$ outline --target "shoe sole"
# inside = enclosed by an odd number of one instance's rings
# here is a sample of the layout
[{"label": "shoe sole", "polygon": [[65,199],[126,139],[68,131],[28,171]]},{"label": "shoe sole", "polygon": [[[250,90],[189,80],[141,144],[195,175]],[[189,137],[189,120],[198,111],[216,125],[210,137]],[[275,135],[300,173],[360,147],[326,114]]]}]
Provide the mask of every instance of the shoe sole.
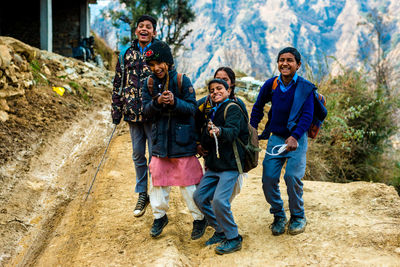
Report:
[{"label": "shoe sole", "polygon": [[222,239],[224,240],[216,241],[218,242],[208,243],[206,241],[205,245],[207,246],[210,246],[216,244],[220,244],[227,239]]},{"label": "shoe sole", "polygon": [[277,232],[272,232],[271,230],[272,234],[272,235],[277,236],[281,235],[285,233],[285,231],[279,233]]},{"label": "shoe sole", "polygon": [[288,229],[288,234],[292,235],[296,235],[304,232],[306,228],[307,223],[306,223],[303,228],[299,230],[291,231]]},{"label": "shoe sole", "polygon": [[292,235],[296,235],[304,232],[305,230],[305,226],[303,229],[294,231],[289,231],[288,229],[288,234]]},{"label": "shoe sole", "polygon": [[162,232],[165,227],[168,223],[168,219],[165,224],[164,224],[159,232],[155,233],[150,233],[151,237],[155,238],[159,236],[159,234],[160,236]]},{"label": "shoe sole", "polygon": [[135,213],[136,210],[134,210],[134,216],[137,217],[141,217],[143,214],[144,216],[144,214],[149,203],[150,202],[147,202],[144,208],[139,213]]},{"label": "shoe sole", "polygon": [[216,248],[215,249],[216,254],[220,255],[233,253],[234,252],[241,250],[242,246],[241,244],[239,247],[233,250],[229,251],[221,251]]}]

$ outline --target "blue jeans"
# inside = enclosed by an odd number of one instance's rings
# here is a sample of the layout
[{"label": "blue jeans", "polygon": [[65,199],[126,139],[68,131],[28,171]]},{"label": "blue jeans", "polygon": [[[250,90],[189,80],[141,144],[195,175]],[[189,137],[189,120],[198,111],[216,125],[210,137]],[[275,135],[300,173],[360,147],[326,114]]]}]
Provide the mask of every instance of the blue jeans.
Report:
[{"label": "blue jeans", "polygon": [[[301,180],[304,177],[306,165],[307,139],[307,132],[298,140],[298,147],[295,151],[285,152],[277,156],[271,156],[266,153],[263,163],[263,174],[262,178],[264,195],[268,203],[271,205],[270,212],[275,216],[285,217],[285,213],[279,187],[279,183],[281,171],[284,164],[287,161],[284,178],[287,188],[287,192],[289,200],[289,208],[292,217],[305,217],[303,195],[303,184]],[[284,144],[285,139],[276,135],[271,135],[268,142],[267,151],[271,153],[272,148],[277,145]]]},{"label": "blue jeans", "polygon": [[131,137],[133,153],[132,154],[132,158],[134,162],[136,175],[136,184],[135,191],[136,193],[147,192],[148,178],[148,163],[146,157],[146,140],[147,138],[149,157],[149,163],[151,159],[152,142],[151,141],[151,129],[152,125],[151,122],[128,122]]},{"label": "blue jeans", "polygon": [[238,236],[238,228],[234,220],[231,208],[230,200],[239,174],[238,171],[232,171],[216,172],[209,170],[207,170],[200,182],[193,196],[195,203],[205,216],[210,226],[214,228],[216,232],[224,232],[227,238],[230,239],[234,238]]}]

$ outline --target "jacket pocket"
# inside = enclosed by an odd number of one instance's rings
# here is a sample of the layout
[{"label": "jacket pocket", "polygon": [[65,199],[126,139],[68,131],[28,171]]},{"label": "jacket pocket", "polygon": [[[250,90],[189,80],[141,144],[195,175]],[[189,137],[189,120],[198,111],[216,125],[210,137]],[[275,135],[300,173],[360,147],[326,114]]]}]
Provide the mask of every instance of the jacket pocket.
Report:
[{"label": "jacket pocket", "polygon": [[188,145],[191,140],[191,125],[179,124],[177,124],[176,127],[176,143],[180,145]]}]

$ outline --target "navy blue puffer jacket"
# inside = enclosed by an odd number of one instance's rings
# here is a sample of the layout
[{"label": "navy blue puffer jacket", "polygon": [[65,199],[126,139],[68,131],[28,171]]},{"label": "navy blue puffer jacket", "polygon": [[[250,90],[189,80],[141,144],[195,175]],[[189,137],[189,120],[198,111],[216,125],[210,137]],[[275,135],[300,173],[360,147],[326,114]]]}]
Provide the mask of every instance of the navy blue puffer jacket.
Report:
[{"label": "navy blue puffer jacket", "polygon": [[179,90],[177,82],[177,71],[174,69],[169,72],[169,89],[174,95],[174,106],[165,106],[157,104],[157,95],[162,93],[163,81],[152,75],[151,77],[154,81],[151,91],[146,82],[143,89],[143,96],[144,114],[153,121],[152,130],[152,156],[175,158],[196,155],[196,135],[194,117],[197,108],[196,101],[195,92],[189,78],[183,75],[181,91]]}]

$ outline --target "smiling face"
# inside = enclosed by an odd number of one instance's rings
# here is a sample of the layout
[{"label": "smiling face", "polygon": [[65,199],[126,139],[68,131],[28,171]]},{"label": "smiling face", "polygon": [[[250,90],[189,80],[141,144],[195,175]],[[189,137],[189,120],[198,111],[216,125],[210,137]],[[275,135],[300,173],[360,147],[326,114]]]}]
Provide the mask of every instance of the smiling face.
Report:
[{"label": "smiling face", "polygon": [[154,73],[157,78],[162,79],[164,78],[168,71],[168,65],[164,62],[160,62],[152,60],[153,61],[148,62],[147,64],[150,68],[153,73]]},{"label": "smiling face", "polygon": [[300,68],[301,64],[301,62],[297,62],[294,55],[291,53],[285,53],[281,55],[280,56],[278,60],[278,69],[281,74],[283,79],[285,80],[289,80],[290,81],[293,77],[298,69]]},{"label": "smiling face", "polygon": [[224,101],[229,97],[230,93],[230,89],[227,90],[224,86],[225,85],[215,82],[211,84],[209,89],[211,97],[211,100],[215,103],[220,103]]},{"label": "smiling face", "polygon": [[135,35],[137,36],[139,43],[142,47],[144,47],[152,41],[156,34],[156,31],[155,31],[152,23],[148,20],[144,20],[137,25],[137,27],[135,31]]}]

